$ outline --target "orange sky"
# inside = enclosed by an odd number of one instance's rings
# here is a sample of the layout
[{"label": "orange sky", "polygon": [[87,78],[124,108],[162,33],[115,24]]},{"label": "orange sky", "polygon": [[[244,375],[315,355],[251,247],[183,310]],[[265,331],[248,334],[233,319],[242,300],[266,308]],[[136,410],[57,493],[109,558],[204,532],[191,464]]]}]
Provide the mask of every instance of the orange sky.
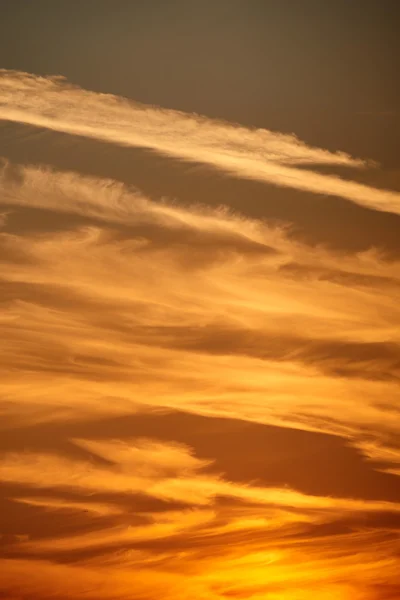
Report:
[{"label": "orange sky", "polygon": [[7,64],[0,74],[0,481],[0,598],[7,600],[312,600],[397,600],[400,596],[399,530],[400,526],[400,307],[400,166],[377,162],[377,156],[356,155],[346,142],[341,149],[304,140],[292,133],[231,122],[170,107],[141,104],[105,89],[92,92],[62,77],[49,77]]}]

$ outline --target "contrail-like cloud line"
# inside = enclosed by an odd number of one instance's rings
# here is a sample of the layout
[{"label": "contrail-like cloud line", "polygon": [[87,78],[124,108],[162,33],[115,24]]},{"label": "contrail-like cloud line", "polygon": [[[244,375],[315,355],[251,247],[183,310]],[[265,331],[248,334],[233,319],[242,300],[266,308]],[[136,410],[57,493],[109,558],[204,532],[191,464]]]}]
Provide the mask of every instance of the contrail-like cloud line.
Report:
[{"label": "contrail-like cloud line", "polygon": [[339,196],[366,207],[376,210],[400,214],[400,194],[394,191],[378,189],[335,176],[297,168],[301,165],[333,165],[359,168],[366,167],[366,162],[342,153],[332,153],[326,150],[307,146],[294,136],[274,133],[263,129],[253,130],[240,126],[176,111],[139,105],[120,97],[92,92],[71,86],[60,77],[45,78],[14,71],[1,70],[0,75],[0,118],[76,135],[80,135],[121,145],[148,148],[184,161],[199,162],[237,176],[265,182],[271,184],[321,194]]}]

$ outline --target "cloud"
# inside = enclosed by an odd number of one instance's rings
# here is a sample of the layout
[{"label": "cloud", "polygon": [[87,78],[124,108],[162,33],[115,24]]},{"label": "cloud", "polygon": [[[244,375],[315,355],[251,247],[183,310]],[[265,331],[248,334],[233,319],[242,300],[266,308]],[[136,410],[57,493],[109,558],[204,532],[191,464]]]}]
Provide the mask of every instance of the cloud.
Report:
[{"label": "cloud", "polygon": [[[82,128],[82,132],[92,133],[96,138],[94,131],[98,127],[99,137],[133,145],[154,147],[158,142],[161,150],[174,154],[173,145],[176,140],[189,152],[191,147],[219,152],[222,146],[227,156],[238,157],[247,155],[249,148],[255,157],[283,163],[314,164],[334,164],[359,167],[364,165],[363,161],[355,159],[344,153],[334,153],[316,148],[309,147],[294,136],[276,133],[261,129],[253,130],[219,121],[215,121],[196,115],[188,115],[181,112],[142,105],[108,94],[99,94],[71,86],[63,77],[51,77],[45,78],[16,71],[0,70],[2,86],[2,111],[5,116],[8,111],[16,115],[26,112],[27,119],[42,119],[47,124],[53,124],[57,128],[58,109],[67,108],[65,121],[60,119],[61,126],[70,127],[75,133],[79,133],[76,128]],[[107,115],[113,115],[115,119],[107,130],[102,130]],[[121,124],[130,125],[125,132],[126,140],[122,136]],[[92,100],[91,109],[87,103],[82,104],[81,99]],[[10,99],[14,101],[14,105],[9,104]],[[134,121],[134,128],[129,120]]]},{"label": "cloud", "polygon": [[[29,488],[31,495],[17,502],[41,510],[47,519],[56,510],[68,515],[84,514],[85,530],[77,520],[66,520],[67,527],[60,533],[44,521],[42,531],[33,538],[20,534],[7,542],[5,558],[0,563],[7,575],[2,582],[2,590],[18,591],[24,599],[39,596],[45,598],[79,596],[84,589],[89,598],[132,597],[130,573],[135,573],[135,593],[138,598],[147,597],[173,598],[180,590],[188,597],[214,597],[219,600],[232,596],[257,598],[268,593],[280,600],[300,586],[308,595],[317,592],[328,599],[334,591],[341,600],[344,593],[362,591],[366,593],[381,580],[383,568],[386,582],[395,581],[396,567],[393,528],[400,512],[398,503],[302,494],[292,489],[234,483],[219,475],[206,473],[207,461],[196,458],[187,446],[137,438],[129,441],[79,440],[79,444],[95,452],[108,462],[103,465],[58,457],[50,454],[21,453],[5,454],[0,467],[0,477],[5,482],[14,480]],[[144,489],[151,496],[174,499],[181,498],[192,505],[179,509],[154,512],[145,507],[139,512],[129,510],[131,494],[133,502],[136,488]],[[93,501],[99,491],[107,492],[111,498],[123,492],[127,497],[124,505],[111,502],[106,505]],[[31,568],[37,569],[26,588],[18,583],[18,568],[29,574]],[[56,500],[51,495],[32,497],[32,492],[42,488],[64,500]],[[77,490],[86,501],[72,502],[67,490]],[[387,539],[381,534],[385,522],[388,529]],[[353,586],[343,585],[350,578]],[[64,578],[72,578],[62,584]]]},{"label": "cloud", "polygon": [[[9,399],[8,412],[15,401],[28,405],[42,404],[87,414],[92,411],[117,412],[132,410],[140,403],[262,421],[307,426],[299,414],[308,414],[308,428],[320,417],[328,431],[340,413],[343,427],[381,427],[396,430],[395,422],[379,404],[383,396],[398,398],[398,325],[400,316],[393,292],[399,286],[398,262],[387,262],[374,251],[346,257],[321,248],[318,252],[288,238],[285,231],[222,209],[184,207],[166,202],[159,204],[115,182],[31,167],[18,170],[18,178],[6,167],[0,184],[5,202],[51,209],[54,215],[77,214],[89,218],[88,225],[38,234],[0,234],[2,250],[3,338],[5,357],[2,368],[3,390]],[[17,381],[12,373],[15,368],[26,375]]]},{"label": "cloud", "polygon": [[48,560],[30,560],[6,559],[0,561],[0,565],[2,572],[2,592],[6,598],[29,600],[35,600],[39,598],[56,598],[67,599],[84,595],[88,598],[95,600],[102,598],[113,600],[124,600],[133,596],[135,600],[152,600],[155,596],[167,600],[172,600],[179,589],[179,577],[160,572],[155,579],[150,569],[136,569],[134,574],[128,570],[118,570],[96,566],[57,565]]},{"label": "cloud", "polygon": [[[217,496],[231,497],[251,503],[303,509],[314,509],[346,511],[400,511],[400,504],[393,502],[307,495],[288,488],[263,487],[246,484],[229,482],[219,475],[202,473],[207,463],[191,456],[186,449],[159,442],[115,442],[90,440],[82,443],[114,463],[108,467],[49,454],[29,453],[5,453],[0,468],[0,474],[3,482],[20,482],[39,488],[62,487],[92,491],[111,491],[115,493],[138,493],[145,489],[148,494],[164,500],[187,502],[199,506],[211,504]],[[157,460],[160,452],[163,456],[162,462]]]},{"label": "cloud", "polygon": [[[398,414],[400,361],[399,263],[374,249],[350,254],[296,242],[289,229],[224,208],[155,199],[117,181],[36,166],[4,163],[0,175],[1,228],[0,233],[0,322],[1,326],[0,477],[4,483],[0,497],[1,596],[15,599],[111,598],[207,600],[304,598],[378,600],[380,588],[389,598],[397,589],[397,541],[400,511],[398,479],[400,459]],[[120,99],[71,88],[63,81],[3,73],[3,115],[120,144],[142,145],[183,160],[198,161],[238,175],[343,196],[377,208],[385,198],[396,213],[396,198],[380,191],[308,169],[314,165],[356,168],[368,166],[347,156],[308,147],[292,137],[257,131],[159,109],[139,107]]]},{"label": "cloud", "polygon": [[309,147],[293,136],[274,133],[266,130],[253,130],[197,116],[160,108],[140,106],[122,98],[87,91],[71,86],[59,77],[45,78],[14,71],[1,70],[0,118],[47,128],[62,132],[85,136],[117,144],[146,148],[183,160],[203,163],[238,176],[268,182],[274,185],[298,189],[320,194],[339,196],[376,210],[400,213],[400,194],[389,190],[381,190],[334,176],[298,168],[302,165],[331,165],[357,167],[365,167],[365,161],[354,159],[343,153],[332,153],[321,149]]},{"label": "cloud", "polygon": [[49,511],[76,512],[82,511],[92,513],[95,515],[107,516],[111,515],[120,514],[121,510],[117,506],[91,502],[79,502],[69,501],[57,498],[35,497],[27,497],[15,499],[13,500],[19,502],[35,507],[42,507]]}]

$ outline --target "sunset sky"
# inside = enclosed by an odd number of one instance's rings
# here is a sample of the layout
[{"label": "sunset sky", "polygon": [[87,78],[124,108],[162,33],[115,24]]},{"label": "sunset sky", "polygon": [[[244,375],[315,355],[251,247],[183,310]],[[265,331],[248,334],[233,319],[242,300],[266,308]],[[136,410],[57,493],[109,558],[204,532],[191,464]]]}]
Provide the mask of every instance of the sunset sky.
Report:
[{"label": "sunset sky", "polygon": [[400,600],[400,2],[389,0],[0,0],[0,600]]}]

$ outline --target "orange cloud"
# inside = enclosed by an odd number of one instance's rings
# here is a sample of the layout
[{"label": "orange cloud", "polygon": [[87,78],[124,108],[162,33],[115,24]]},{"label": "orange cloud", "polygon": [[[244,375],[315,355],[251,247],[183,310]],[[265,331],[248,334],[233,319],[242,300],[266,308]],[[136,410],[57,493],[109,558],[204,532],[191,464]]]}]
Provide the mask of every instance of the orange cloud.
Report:
[{"label": "orange cloud", "polygon": [[[295,240],[290,229],[220,208],[155,200],[116,181],[26,165],[17,167],[4,161],[0,176],[0,324],[1,328],[0,475],[4,490],[0,494],[0,595],[8,600],[91,598],[95,599],[226,600],[230,598],[284,600],[391,600],[398,595],[398,531],[400,523],[398,416],[400,360],[399,262],[372,248],[362,253],[340,253],[326,247],[313,247]],[[338,195],[374,209],[399,213],[399,195],[318,172],[315,165],[366,169],[367,163],[340,153],[309,147],[295,138],[155,108],[140,107],[123,99],[72,88],[64,80],[1,72],[0,117],[118,144],[146,147],[182,160],[199,162],[239,176],[314,192]],[[45,214],[52,214],[47,227],[35,227]]]}]

